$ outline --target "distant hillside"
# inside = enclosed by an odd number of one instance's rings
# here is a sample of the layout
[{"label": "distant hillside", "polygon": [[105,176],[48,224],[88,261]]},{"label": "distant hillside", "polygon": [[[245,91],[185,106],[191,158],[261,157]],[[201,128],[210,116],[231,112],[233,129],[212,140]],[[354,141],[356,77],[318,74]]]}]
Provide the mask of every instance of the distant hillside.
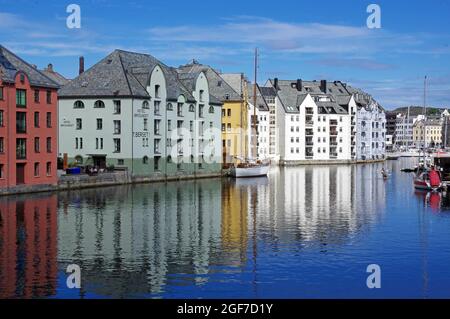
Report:
[{"label": "distant hillside", "polygon": [[[446,108],[441,108],[427,107],[427,116],[440,115],[445,109]],[[415,116],[424,114],[423,113],[423,107],[421,106],[410,106],[410,116]],[[402,113],[406,114],[408,110],[408,107],[402,107],[392,110],[388,111],[390,112],[395,113]]]}]

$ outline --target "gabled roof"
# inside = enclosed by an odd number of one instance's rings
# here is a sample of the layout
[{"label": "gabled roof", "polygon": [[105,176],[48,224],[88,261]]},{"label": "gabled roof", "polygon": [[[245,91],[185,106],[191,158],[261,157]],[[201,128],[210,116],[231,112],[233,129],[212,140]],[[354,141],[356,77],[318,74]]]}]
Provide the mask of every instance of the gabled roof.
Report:
[{"label": "gabled roof", "polygon": [[[260,89],[261,89],[259,85],[257,85],[256,98],[257,96],[256,102],[257,106],[260,111],[269,111],[269,108],[262,94]],[[249,83],[247,87],[248,89],[248,99],[249,103],[253,105],[254,101],[254,85]]]},{"label": "gabled roof", "polygon": [[63,98],[82,97],[123,97],[148,98],[149,94],[146,88],[149,82],[151,73],[156,66],[160,66],[166,78],[168,100],[177,100],[179,95],[184,95],[188,101],[196,101],[192,95],[178,79],[178,75],[175,70],[167,66],[149,54],[144,54],[120,50],[116,50],[63,87],[59,92],[59,96]]},{"label": "gabled roof", "polygon": [[226,101],[241,101],[242,99],[241,95],[234,90],[227,81],[225,81],[221,74],[208,65],[201,64],[195,61],[194,62],[181,66],[176,69],[182,79],[187,82],[201,72],[204,72],[208,80],[209,92],[213,99],[210,98],[211,102],[213,100],[225,102]]},{"label": "gabled roof", "polygon": [[0,45],[0,72],[1,80],[8,83],[14,83],[17,72],[22,72],[26,74],[28,78],[31,85],[32,86],[50,88],[59,88],[58,84],[42,72],[35,67],[26,62],[16,55],[4,47]]}]

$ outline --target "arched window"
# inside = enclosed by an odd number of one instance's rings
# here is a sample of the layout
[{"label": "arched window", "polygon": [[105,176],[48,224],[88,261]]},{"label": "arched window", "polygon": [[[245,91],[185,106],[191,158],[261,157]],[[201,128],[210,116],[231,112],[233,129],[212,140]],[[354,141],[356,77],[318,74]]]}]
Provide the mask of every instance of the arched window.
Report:
[{"label": "arched window", "polygon": [[148,156],[144,156],[143,159],[143,164],[148,164]]},{"label": "arched window", "polygon": [[167,106],[167,110],[172,111],[173,109],[173,105],[170,103],[168,103]]},{"label": "arched window", "polygon": [[195,112],[195,106],[192,104],[190,104],[189,107],[189,111],[191,112]]},{"label": "arched window", "polygon": [[209,108],[209,113],[214,113],[214,108],[215,107],[211,106]]},{"label": "arched window", "polygon": [[94,104],[94,108],[105,108],[105,105],[103,101],[99,100],[97,100]]},{"label": "arched window", "polygon": [[149,102],[147,101],[143,101],[142,105],[142,109],[149,109],[150,107],[149,106]]},{"label": "arched window", "polygon": [[81,155],[77,155],[76,157],[75,155],[75,160],[76,164],[83,164],[83,157]]},{"label": "arched window", "polygon": [[77,109],[81,109],[84,108],[84,103],[82,101],[78,100],[76,102],[75,100],[73,107]]}]

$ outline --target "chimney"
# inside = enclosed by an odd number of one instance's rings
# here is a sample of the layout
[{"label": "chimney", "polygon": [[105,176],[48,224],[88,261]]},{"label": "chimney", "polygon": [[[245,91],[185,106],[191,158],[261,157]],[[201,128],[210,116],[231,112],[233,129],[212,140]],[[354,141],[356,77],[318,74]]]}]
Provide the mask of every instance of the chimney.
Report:
[{"label": "chimney", "polygon": [[79,58],[79,75],[83,73],[84,73],[84,58],[85,57],[81,56]]},{"label": "chimney", "polygon": [[320,88],[323,93],[327,93],[327,81],[325,80],[321,80]]},{"label": "chimney", "polygon": [[53,72],[53,65],[50,63],[49,62],[47,69],[47,71],[52,72]]},{"label": "chimney", "polygon": [[297,79],[296,87],[298,91],[302,91],[302,81],[301,79]]},{"label": "chimney", "polygon": [[277,90],[279,90],[278,85],[278,78],[274,78],[274,88]]}]

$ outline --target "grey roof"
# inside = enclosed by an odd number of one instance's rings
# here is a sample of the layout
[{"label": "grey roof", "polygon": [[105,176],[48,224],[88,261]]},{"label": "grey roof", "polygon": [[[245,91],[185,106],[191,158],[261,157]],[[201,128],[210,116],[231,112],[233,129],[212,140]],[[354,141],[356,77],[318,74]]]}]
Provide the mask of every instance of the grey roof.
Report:
[{"label": "grey roof", "polygon": [[[355,97],[355,101],[358,107],[368,107],[375,104],[382,110],[384,110],[370,95],[359,89],[354,88],[340,81],[326,81],[326,88],[322,86],[322,81],[301,81],[301,88],[297,90],[297,80],[278,80],[278,95],[287,113],[297,113],[301,104],[309,93],[314,100],[321,112],[329,114],[348,114],[348,105],[353,95]],[[275,91],[274,82],[271,78],[269,82],[271,86],[267,87]],[[330,101],[316,101],[320,97],[327,97]],[[270,93],[269,89],[267,89],[269,95]]]},{"label": "grey roof", "polygon": [[267,87],[264,86],[260,87],[260,89],[261,92],[264,97],[276,97],[277,93],[275,89],[272,87]]},{"label": "grey roof", "polygon": [[48,67],[40,71],[44,73],[44,74],[55,82],[61,87],[68,83],[70,81],[67,79],[59,73],[53,70],[53,65],[49,63]]},{"label": "grey roof", "polygon": [[[262,94],[260,89],[261,89],[259,85],[257,85],[256,98],[257,96],[256,103],[256,104],[259,110],[264,111],[269,111],[269,108]],[[249,101],[253,106],[254,100],[254,85],[249,83],[248,88],[248,97]]]},{"label": "grey roof", "polygon": [[233,89],[239,96],[243,96],[244,90],[243,90],[245,79],[243,74],[241,73],[221,73],[220,76],[224,79],[226,83],[230,85]]},{"label": "grey roof", "polygon": [[31,85],[32,86],[50,88],[59,88],[58,84],[35,67],[26,62],[16,55],[1,45],[0,46],[0,74],[2,81],[9,83],[14,83],[16,74],[20,71],[26,74],[28,78]]},{"label": "grey roof", "polygon": [[177,70],[183,80],[188,82],[193,76],[202,72],[207,76],[208,83],[210,95],[214,97],[210,100],[223,101],[241,101],[242,99],[241,95],[234,90],[222,77],[218,72],[208,65],[201,64],[195,61],[193,62],[179,67]]},{"label": "grey roof", "polygon": [[150,75],[155,66],[159,65],[163,71],[167,81],[167,100],[177,100],[180,95],[184,95],[187,101],[196,101],[192,95],[179,80],[177,72],[172,68],[165,65],[151,55],[120,50],[116,50],[86,71],[65,85],[59,92],[59,97],[63,98],[84,97],[108,97],[113,96],[143,98],[148,98],[149,94],[146,89],[150,79]]}]

